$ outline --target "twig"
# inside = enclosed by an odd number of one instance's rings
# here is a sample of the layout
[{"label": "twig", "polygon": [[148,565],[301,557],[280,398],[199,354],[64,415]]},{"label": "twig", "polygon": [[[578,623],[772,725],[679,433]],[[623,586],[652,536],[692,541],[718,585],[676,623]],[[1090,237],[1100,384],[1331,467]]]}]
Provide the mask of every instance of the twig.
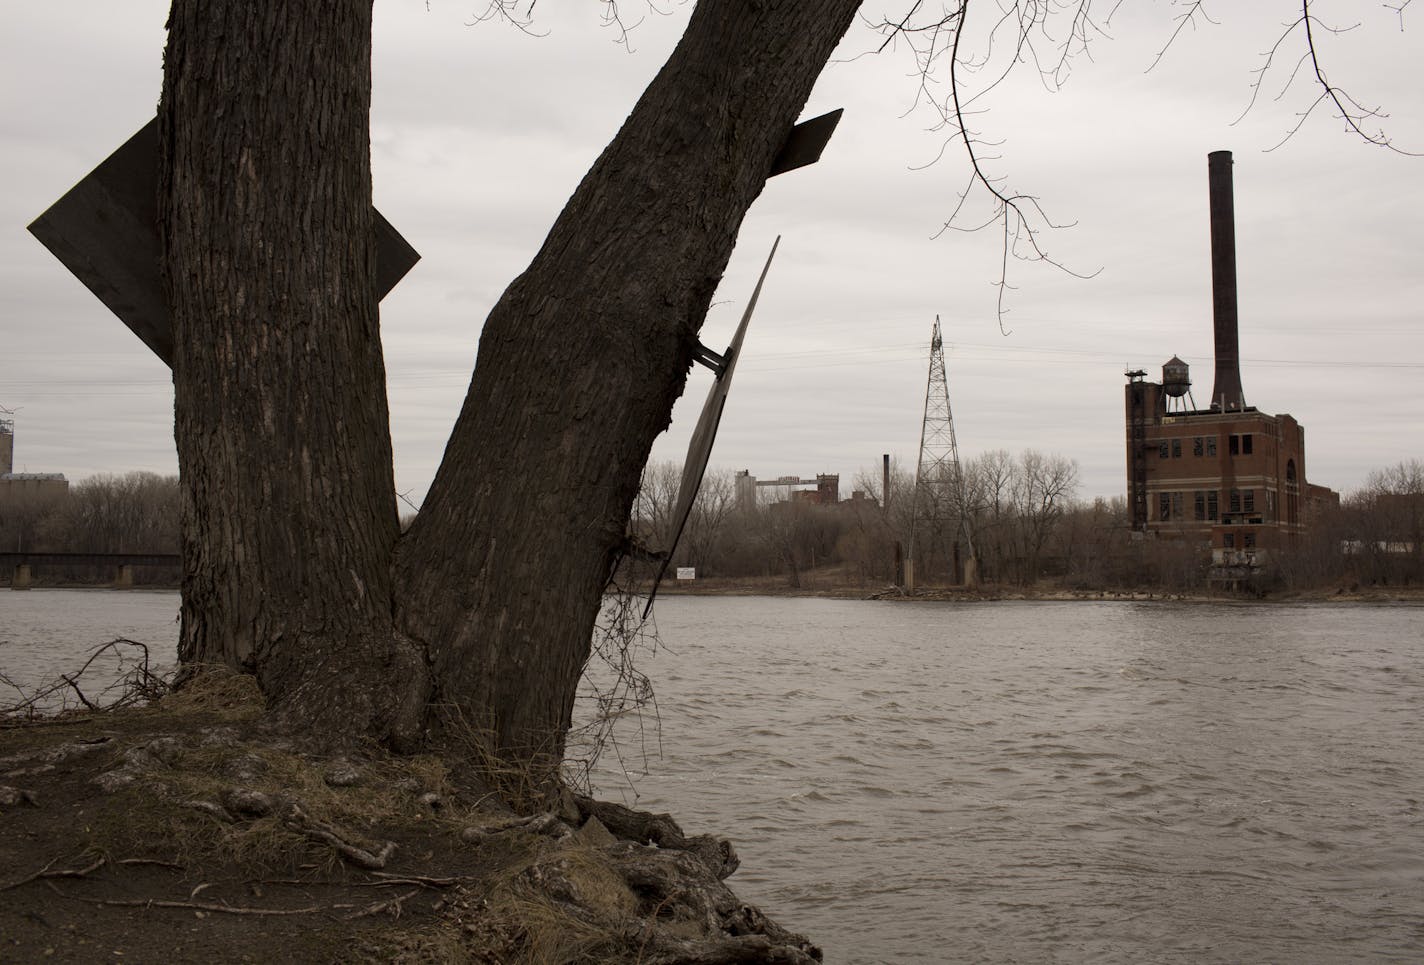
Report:
[{"label": "twig", "polygon": [[[168,679],[152,672],[149,648],[142,642],[120,637],[112,640],[94,649],[78,669],[37,687],[28,693],[4,675],[0,675],[0,685],[7,685],[23,698],[15,703],[0,708],[0,727],[13,727],[31,723],[52,711],[70,709],[62,691],[73,690],[86,710],[93,712],[129,706],[161,697],[171,689]],[[102,654],[111,650],[118,657],[118,670],[123,671],[129,664],[120,647],[137,648],[142,657],[127,671],[103,688],[99,700],[92,700],[79,688],[79,680]],[[102,698],[117,690],[119,695],[111,702],[105,703]],[[58,694],[59,707],[47,703]],[[74,720],[55,720],[56,723],[72,723]]]},{"label": "twig", "polygon": [[77,674],[73,676],[61,674],[61,678],[71,687],[80,700],[88,710],[92,711],[96,710],[95,705],[89,701],[80,689],[77,683]]},{"label": "twig", "polygon": [[100,857],[93,864],[81,869],[71,869],[54,871],[50,870],[57,859],[55,859],[38,871],[14,882],[0,887],[0,891],[8,891],[36,880],[43,879],[72,877],[74,878],[83,877],[103,866],[106,862],[106,858]]},{"label": "twig", "polygon": [[457,877],[439,878],[415,875],[399,875],[377,871],[372,874],[381,880],[369,882],[363,882],[358,884],[370,886],[392,886],[414,884],[437,889],[446,888],[459,884],[473,881],[468,877]]},{"label": "twig", "polygon": [[149,865],[178,870],[183,870],[184,866],[180,864],[159,859],[141,858],[128,858],[117,861],[116,863],[122,865]]},{"label": "twig", "polygon": [[60,896],[96,905],[115,907],[189,909],[209,912],[242,915],[273,916],[289,916],[318,913],[323,909],[317,906],[295,909],[267,909],[202,902],[160,899],[95,899],[67,893],[50,883],[51,890]]},{"label": "twig", "polygon": [[399,918],[403,910],[402,903],[406,900],[420,893],[420,888],[415,888],[408,892],[386,901],[375,903],[360,911],[346,916],[347,921],[389,912],[393,918]]}]

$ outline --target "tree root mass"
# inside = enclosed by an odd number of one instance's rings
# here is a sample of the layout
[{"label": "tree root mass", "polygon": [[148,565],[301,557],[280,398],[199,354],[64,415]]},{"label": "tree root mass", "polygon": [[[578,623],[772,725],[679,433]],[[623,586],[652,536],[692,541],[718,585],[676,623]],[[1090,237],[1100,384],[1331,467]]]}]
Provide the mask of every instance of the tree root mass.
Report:
[{"label": "tree root mass", "polygon": [[730,843],[705,835],[687,836],[673,819],[569,794],[553,810],[514,814],[468,777],[468,762],[430,754],[406,759],[375,751],[337,759],[299,750],[295,742],[261,732],[252,701],[210,702],[174,694],[151,707],[79,715],[2,731],[0,786],[24,789],[0,799],[0,960],[94,961],[102,958],[166,962],[257,961],[485,962],[807,963],[821,960],[819,950],[737,899],[723,882],[738,864]]}]

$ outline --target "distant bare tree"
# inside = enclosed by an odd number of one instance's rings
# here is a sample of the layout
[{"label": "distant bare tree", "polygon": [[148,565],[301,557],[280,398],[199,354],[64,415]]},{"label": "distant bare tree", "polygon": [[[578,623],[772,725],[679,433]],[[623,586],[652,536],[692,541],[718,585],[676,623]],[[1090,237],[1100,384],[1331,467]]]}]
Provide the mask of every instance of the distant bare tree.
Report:
[{"label": "distant bare tree", "polygon": [[1042,569],[1044,549],[1075,494],[1078,482],[1078,467],[1075,461],[1060,455],[1046,455],[1033,450],[1027,450],[1019,457],[1014,490],[1014,500],[1019,532],[1019,554],[1022,561],[1021,580],[1028,585],[1038,579]]},{"label": "distant bare tree", "polygon": [[736,505],[736,495],[732,474],[726,470],[710,470],[705,473],[682,537],[678,558],[702,571],[707,569],[712,561],[725,524]]},{"label": "distant bare tree", "polygon": [[13,552],[52,550],[57,549],[52,531],[51,518],[62,505],[62,499],[47,493],[42,494],[38,491],[33,493],[23,492],[13,492],[4,500],[0,502],[0,551]]},{"label": "distant bare tree", "polygon": [[1012,557],[1015,513],[1013,491],[1016,469],[1013,456],[1005,449],[990,450],[968,461],[965,466],[966,503],[972,515],[981,579],[991,582],[1004,578],[1006,561]]},{"label": "distant bare tree", "polygon": [[125,553],[177,553],[179,549],[179,487],[177,476],[161,476],[148,472],[134,472],[123,475],[97,475],[78,482],[71,488],[69,497],[52,520],[52,540],[71,552]]},{"label": "distant bare tree", "polygon": [[673,517],[680,483],[681,465],[671,461],[648,462],[643,470],[632,513],[632,525],[637,536],[650,551],[665,551],[672,537]]},{"label": "distant bare tree", "polygon": [[1413,582],[1424,580],[1424,463],[1415,458],[1375,471],[1368,476],[1364,488],[1346,501],[1344,509],[1344,523],[1361,580],[1368,583]]}]

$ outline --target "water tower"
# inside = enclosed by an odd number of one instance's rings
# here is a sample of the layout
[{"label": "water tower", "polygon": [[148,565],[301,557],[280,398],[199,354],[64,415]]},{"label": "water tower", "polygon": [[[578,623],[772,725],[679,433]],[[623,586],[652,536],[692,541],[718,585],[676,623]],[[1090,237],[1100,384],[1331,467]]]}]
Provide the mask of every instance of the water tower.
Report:
[{"label": "water tower", "polygon": [[[1191,383],[1188,364],[1175,355],[1162,366],[1162,390],[1166,398],[1165,403],[1168,411],[1189,411],[1195,409],[1195,403],[1190,391]],[[1187,406],[1190,401],[1190,410]]]}]

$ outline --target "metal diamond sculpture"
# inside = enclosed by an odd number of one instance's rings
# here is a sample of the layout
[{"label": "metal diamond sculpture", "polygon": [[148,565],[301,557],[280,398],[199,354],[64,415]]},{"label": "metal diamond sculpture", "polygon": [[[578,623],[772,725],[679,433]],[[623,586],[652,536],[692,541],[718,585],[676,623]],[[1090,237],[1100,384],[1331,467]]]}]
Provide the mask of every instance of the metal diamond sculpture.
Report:
[{"label": "metal diamond sculpture", "polygon": [[[161,286],[157,204],[158,141],[156,120],[149,122],[31,224],[29,231],[171,368],[173,355],[172,320]],[[373,207],[376,248],[376,293],[382,299],[419,259],[419,255]]]}]

